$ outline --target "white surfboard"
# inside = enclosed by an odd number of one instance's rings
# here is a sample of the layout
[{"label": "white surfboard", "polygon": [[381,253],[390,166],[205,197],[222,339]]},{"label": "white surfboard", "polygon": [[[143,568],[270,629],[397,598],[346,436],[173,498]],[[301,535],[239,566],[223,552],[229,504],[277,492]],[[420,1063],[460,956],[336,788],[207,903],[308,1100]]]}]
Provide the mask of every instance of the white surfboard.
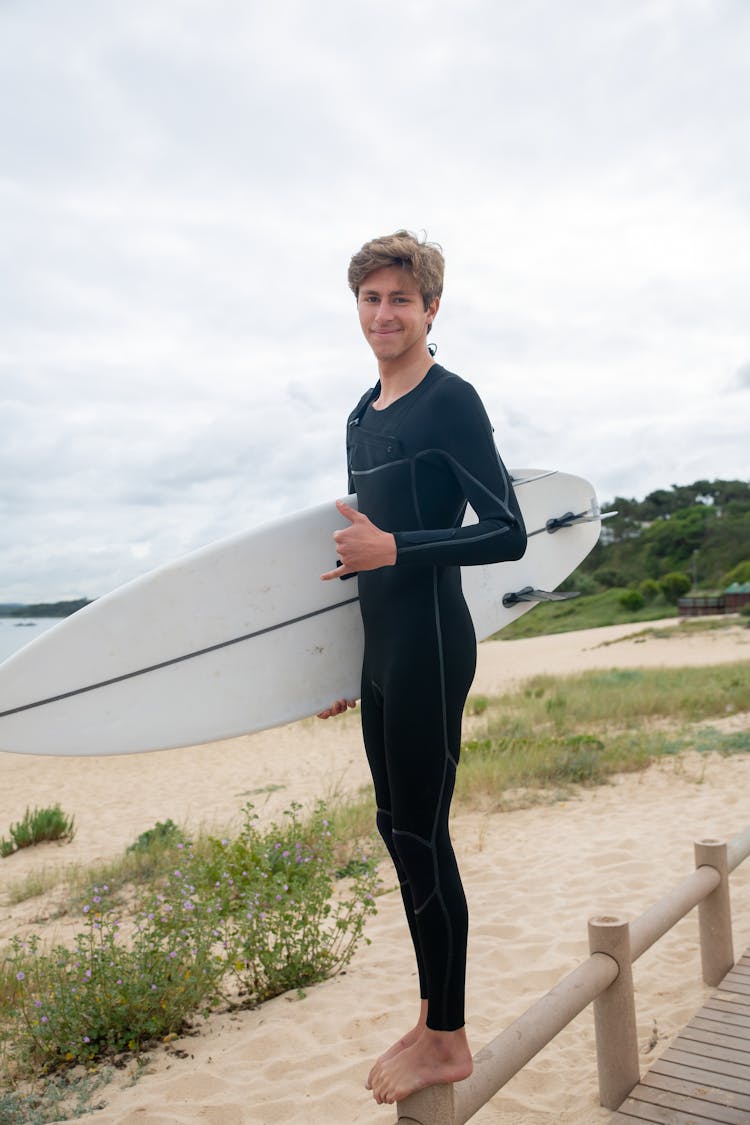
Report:
[{"label": "white surfboard", "polygon": [[[0,750],[27,754],[88,755],[120,754],[191,745],[256,731],[315,714],[338,698],[358,698],[363,641],[356,579],[323,583],[319,576],[336,564],[332,531],[347,524],[330,502],[218,542],[134,580],[77,612],[0,664]],[[552,592],[592,549],[599,536],[600,515],[593,487],[582,478],[556,472],[517,470],[512,476],[529,535],[527,554],[519,561],[463,569],[463,585],[479,640],[491,635],[531,607],[546,592]]]}]

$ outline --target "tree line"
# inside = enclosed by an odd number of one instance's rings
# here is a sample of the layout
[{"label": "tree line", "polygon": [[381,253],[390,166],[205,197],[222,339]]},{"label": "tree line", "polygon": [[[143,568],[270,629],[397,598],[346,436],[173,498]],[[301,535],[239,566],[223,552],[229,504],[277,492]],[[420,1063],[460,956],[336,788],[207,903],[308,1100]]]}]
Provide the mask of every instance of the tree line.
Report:
[{"label": "tree line", "polygon": [[588,576],[601,588],[640,586],[644,581],[661,585],[667,577],[678,573],[690,578],[689,587],[705,591],[725,589],[730,582],[750,582],[750,483],[737,480],[702,480],[691,484],[657,490],[640,501],[619,496],[603,507],[604,511],[615,509],[618,514],[605,522],[602,539],[579,568],[574,577]]}]

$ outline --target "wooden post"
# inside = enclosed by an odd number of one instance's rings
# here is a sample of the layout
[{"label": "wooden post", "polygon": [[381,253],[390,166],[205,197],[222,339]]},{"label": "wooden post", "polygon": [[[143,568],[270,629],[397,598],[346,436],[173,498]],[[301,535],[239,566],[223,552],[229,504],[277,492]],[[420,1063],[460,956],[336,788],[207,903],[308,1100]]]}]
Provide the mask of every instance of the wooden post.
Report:
[{"label": "wooden post", "polygon": [[600,1101],[604,1107],[616,1111],[640,1079],[629,929],[628,921],[616,917],[602,916],[593,918],[588,923],[590,952],[607,954],[618,964],[619,972],[613,983],[594,1000],[594,1013]]},{"label": "wooden post", "polygon": [[720,881],[716,889],[700,902],[698,907],[702,970],[704,983],[717,987],[734,964],[729,885],[729,875],[727,846],[725,842],[712,839],[703,839],[694,844],[696,868],[707,866],[712,867],[719,873]]}]

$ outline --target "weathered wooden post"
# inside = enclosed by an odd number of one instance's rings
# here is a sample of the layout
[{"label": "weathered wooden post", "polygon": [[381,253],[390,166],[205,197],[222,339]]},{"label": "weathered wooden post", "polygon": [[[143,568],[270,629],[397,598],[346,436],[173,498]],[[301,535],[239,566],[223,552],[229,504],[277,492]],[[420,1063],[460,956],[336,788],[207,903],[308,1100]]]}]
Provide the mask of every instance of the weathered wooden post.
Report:
[{"label": "weathered wooden post", "polygon": [[617,917],[602,916],[591,919],[588,924],[590,953],[605,953],[617,963],[619,971],[613,983],[593,1001],[600,1100],[603,1106],[613,1110],[617,1109],[640,1079],[629,928],[628,921]]},{"label": "weathered wooden post", "polygon": [[729,884],[728,852],[726,842],[710,839],[703,839],[694,844],[696,869],[705,866],[713,867],[719,873],[720,881],[716,888],[700,902],[698,908],[702,971],[704,983],[716,987],[734,965]]}]

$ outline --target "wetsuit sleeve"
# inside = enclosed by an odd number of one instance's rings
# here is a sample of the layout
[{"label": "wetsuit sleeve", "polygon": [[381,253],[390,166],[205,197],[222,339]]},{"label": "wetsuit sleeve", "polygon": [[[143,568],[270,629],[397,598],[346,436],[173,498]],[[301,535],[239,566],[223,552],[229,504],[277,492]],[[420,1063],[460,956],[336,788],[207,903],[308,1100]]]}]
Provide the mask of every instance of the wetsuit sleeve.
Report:
[{"label": "wetsuit sleeve", "polygon": [[491,425],[480,399],[473,387],[462,380],[457,380],[435,405],[440,421],[438,447],[421,451],[417,460],[438,460],[449,469],[478,518],[479,523],[454,527],[396,532],[397,565],[475,565],[520,559],[526,550],[526,533],[523,520],[510,478],[496,448]]}]

